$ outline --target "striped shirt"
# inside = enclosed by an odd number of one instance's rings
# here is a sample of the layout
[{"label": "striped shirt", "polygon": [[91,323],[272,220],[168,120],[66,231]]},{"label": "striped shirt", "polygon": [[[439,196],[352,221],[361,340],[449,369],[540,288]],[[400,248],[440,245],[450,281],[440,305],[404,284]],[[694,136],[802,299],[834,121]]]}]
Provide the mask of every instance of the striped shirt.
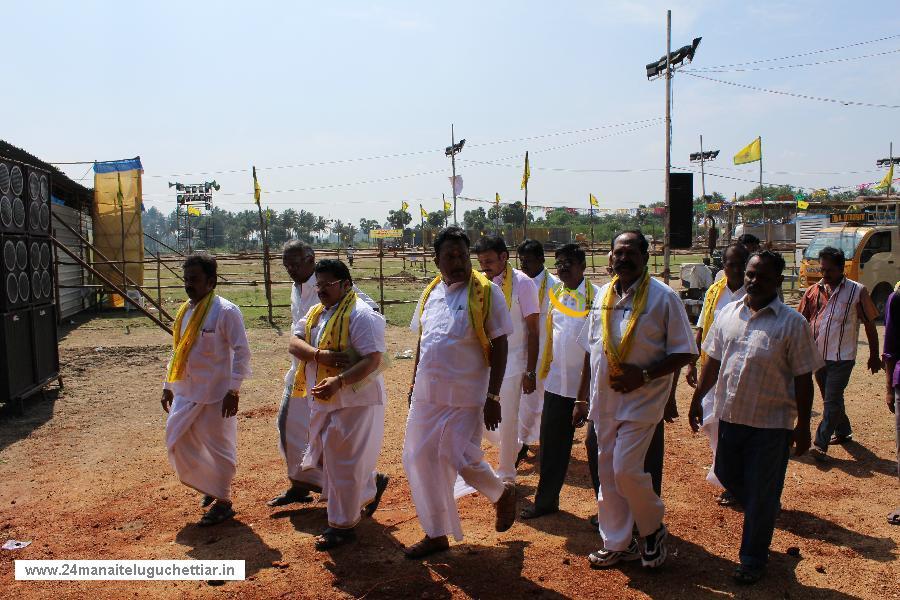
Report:
[{"label": "striped shirt", "polygon": [[716,317],[703,345],[703,350],[712,358],[721,362],[720,372],[715,388],[714,417],[731,423],[760,428],[794,429],[797,416],[794,377],[814,372],[824,365],[814,342],[809,326],[800,315],[777,299],[755,313],[749,308],[746,297],[725,306]]},{"label": "striped shirt", "polygon": [[865,286],[844,277],[840,283],[833,288],[821,281],[811,286],[804,295],[798,309],[810,323],[817,346],[824,359],[828,361],[856,360],[860,322],[871,322],[877,317],[878,313]]}]

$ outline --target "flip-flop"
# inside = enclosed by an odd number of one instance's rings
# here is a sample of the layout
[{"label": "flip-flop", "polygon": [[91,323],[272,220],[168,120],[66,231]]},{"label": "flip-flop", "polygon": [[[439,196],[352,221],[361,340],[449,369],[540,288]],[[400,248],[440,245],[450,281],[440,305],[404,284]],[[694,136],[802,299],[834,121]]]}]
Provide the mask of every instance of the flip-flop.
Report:
[{"label": "flip-flop", "polygon": [[308,490],[304,490],[293,488],[291,488],[268,501],[267,505],[271,507],[277,507],[295,503],[307,503],[313,500]]},{"label": "flip-flop", "polygon": [[380,501],[389,481],[389,477],[385,474],[381,473],[376,473],[376,493],[374,499],[368,504],[367,504],[363,510],[363,514],[367,517],[371,517],[377,509],[380,503]]},{"label": "flip-flop", "polygon": [[202,526],[205,527],[219,524],[235,516],[236,514],[231,504],[226,505],[222,504],[216,504],[206,513],[205,513],[198,523],[198,526]]},{"label": "flip-flop", "polygon": [[900,508],[898,508],[887,516],[887,520],[889,524],[894,525],[900,525]]},{"label": "flip-flop", "polygon": [[356,535],[354,529],[339,529],[330,527],[325,529],[323,533],[315,539],[315,549],[322,551],[332,549],[356,540]]}]

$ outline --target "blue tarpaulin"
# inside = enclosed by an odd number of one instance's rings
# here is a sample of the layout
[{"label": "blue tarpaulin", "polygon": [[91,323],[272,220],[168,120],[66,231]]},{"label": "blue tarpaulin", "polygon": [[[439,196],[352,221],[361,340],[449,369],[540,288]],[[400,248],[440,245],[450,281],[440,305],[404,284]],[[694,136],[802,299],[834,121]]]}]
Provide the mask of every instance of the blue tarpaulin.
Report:
[{"label": "blue tarpaulin", "polygon": [[134,170],[143,170],[139,156],[132,159],[126,159],[114,161],[94,162],[94,170],[95,174],[100,174],[116,172],[122,172]]}]

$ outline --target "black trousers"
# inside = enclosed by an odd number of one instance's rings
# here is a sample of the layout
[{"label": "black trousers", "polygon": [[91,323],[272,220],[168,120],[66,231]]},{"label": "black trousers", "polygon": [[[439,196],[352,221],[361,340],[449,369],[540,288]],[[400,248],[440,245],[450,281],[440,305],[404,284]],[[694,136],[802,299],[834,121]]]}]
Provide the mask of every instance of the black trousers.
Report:
[{"label": "black trousers", "polygon": [[[664,455],[664,421],[660,421],[656,428],[645,458],[644,470],[651,475],[653,488],[657,496],[661,497],[662,476]],[[592,482],[596,497],[599,491],[598,462],[598,450],[597,439],[593,421],[589,421],[589,428],[585,443]]]},{"label": "black trousers", "polygon": [[559,503],[559,496],[567,474],[575,429],[572,423],[572,413],[574,408],[575,398],[565,397],[545,391],[540,430],[540,476],[534,502],[536,510],[557,510]]}]

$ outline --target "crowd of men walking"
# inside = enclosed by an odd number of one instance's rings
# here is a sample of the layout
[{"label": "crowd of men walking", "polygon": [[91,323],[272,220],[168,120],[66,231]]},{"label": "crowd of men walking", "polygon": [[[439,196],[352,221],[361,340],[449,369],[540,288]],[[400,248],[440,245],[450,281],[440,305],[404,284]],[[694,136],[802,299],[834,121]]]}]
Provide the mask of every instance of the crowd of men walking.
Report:
[{"label": "crowd of men walking", "polygon": [[[434,261],[440,273],[423,290],[409,325],[418,338],[402,461],[424,537],[404,550],[412,560],[445,550],[464,537],[456,500],[476,490],[494,505],[496,531],[507,531],[517,519],[537,519],[558,511],[576,429],[588,424],[586,446],[598,508],[593,519],[603,545],[587,557],[591,566],[604,569],[629,560],[655,569],[668,558],[662,494],[664,423],[676,418],[675,391],[682,369],[694,390],[688,415],[689,427],[707,435],[714,462],[706,479],[723,490],[718,503],[743,507],[744,527],[735,579],[750,584],[762,578],[777,517],[791,446],[798,457],[810,450],[816,460],[827,460],[828,447],[853,439],[843,397],[855,362],[860,323],[867,334],[870,372],[887,371],[887,407],[898,416],[898,472],[900,477],[900,290],[888,300],[883,354],[874,323],[877,313],[865,287],[845,277],[843,252],[830,247],[821,251],[822,280],[807,290],[797,311],[779,299],[785,264],[780,254],[758,248],[759,241],[745,237],[725,249],[723,275],[708,289],[695,331],[676,292],[648,273],[649,245],[641,231],[624,231],[615,237],[610,255],[611,281],[600,287],[586,278],[586,253],[574,243],[555,250],[555,276],[546,267],[542,244],[528,239],[517,248],[518,270],[502,237],[484,236],[472,247],[464,230],[449,226],[434,238]],[[375,512],[390,479],[376,469],[385,430],[385,320],[372,300],[354,286],[349,267],[337,259],[316,260],[314,249],[302,241],[291,241],[283,249],[283,265],[292,280],[290,357],[277,424],[288,487],[268,502],[273,507],[312,501],[314,493],[327,505],[328,526],[316,540],[316,549],[327,550],[355,540],[357,523]],[[186,301],[176,315],[172,353],[162,395],[169,459],[180,480],[203,495],[201,525],[214,525],[234,517],[230,488],[236,469],[237,415],[241,382],[250,375],[250,351],[239,308],[215,294],[217,264],[212,256],[196,254],[183,262]],[[539,482],[532,505],[518,511],[516,467],[539,444]],[[810,431],[815,380],[823,399],[822,419],[813,438]],[[484,459],[482,439],[499,447],[496,468]],[[900,525],[897,509],[888,520]],[[472,250],[481,269],[471,266]]]}]

